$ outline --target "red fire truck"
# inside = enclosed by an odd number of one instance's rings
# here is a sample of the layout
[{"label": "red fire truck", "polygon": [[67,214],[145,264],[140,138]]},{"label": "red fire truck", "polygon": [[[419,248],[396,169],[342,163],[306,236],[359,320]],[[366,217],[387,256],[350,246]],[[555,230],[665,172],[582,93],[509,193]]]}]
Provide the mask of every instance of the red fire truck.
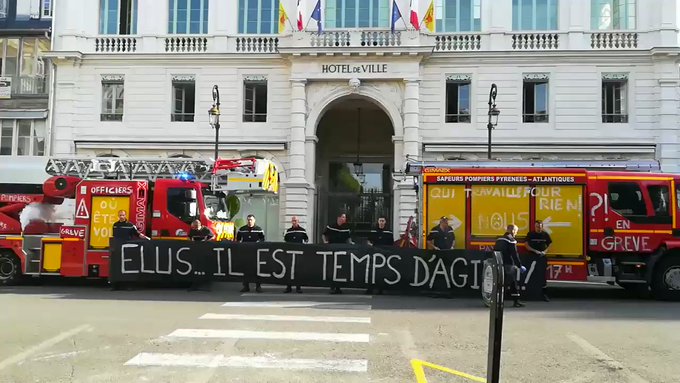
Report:
[{"label": "red fire truck", "polygon": [[419,186],[419,244],[424,247],[426,233],[438,223],[440,217],[446,216],[456,232],[456,249],[490,249],[509,223],[519,226],[520,251],[524,251],[522,241],[536,220],[542,220],[553,241],[548,253],[547,279],[555,281],[592,281],[616,284],[639,293],[651,291],[656,298],[680,300],[680,203],[680,175],[661,173],[655,161],[631,162],[482,162],[448,161],[444,162],[409,162],[406,173],[417,178]]},{"label": "red fire truck", "polygon": [[[219,160],[215,163],[188,159],[129,159],[119,158],[65,159],[53,158],[47,160],[45,171],[52,176],[41,185],[2,183],[0,189],[0,285],[16,283],[21,276],[56,275],[66,277],[106,278],[109,274],[109,239],[119,210],[126,211],[129,219],[141,232],[154,239],[186,238],[192,220],[199,219],[215,232],[218,239],[234,239],[234,224],[228,221],[227,193],[238,191],[262,190],[274,193],[278,191],[278,169],[270,161],[258,159]],[[63,224],[50,222],[54,207],[61,204],[66,199],[74,199],[73,224]]]}]

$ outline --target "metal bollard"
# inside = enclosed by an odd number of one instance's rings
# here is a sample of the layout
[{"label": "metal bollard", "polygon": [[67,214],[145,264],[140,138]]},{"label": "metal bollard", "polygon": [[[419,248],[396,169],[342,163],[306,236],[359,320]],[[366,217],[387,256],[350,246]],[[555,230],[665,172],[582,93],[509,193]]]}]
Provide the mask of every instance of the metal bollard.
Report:
[{"label": "metal bollard", "polygon": [[487,367],[487,383],[499,383],[500,379],[500,365],[502,338],[503,316],[505,288],[504,281],[505,277],[504,272],[502,256],[499,252],[493,252],[491,256],[484,261],[483,275],[482,298],[485,305],[490,308],[489,337]]}]

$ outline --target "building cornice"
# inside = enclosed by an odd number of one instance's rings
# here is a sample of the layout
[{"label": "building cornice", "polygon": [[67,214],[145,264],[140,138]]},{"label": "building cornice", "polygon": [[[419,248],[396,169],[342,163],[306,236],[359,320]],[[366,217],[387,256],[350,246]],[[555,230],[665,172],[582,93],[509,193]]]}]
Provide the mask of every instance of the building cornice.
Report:
[{"label": "building cornice", "polygon": [[[73,140],[77,149],[116,149],[123,150],[140,149],[157,150],[161,149],[170,150],[214,150],[214,142],[206,141],[185,141],[181,142],[173,141],[156,141],[146,140],[142,141],[128,140]],[[259,142],[222,142],[218,145],[220,150],[237,150],[235,151],[250,150],[281,151],[286,150],[287,145],[285,141],[261,141]]]}]

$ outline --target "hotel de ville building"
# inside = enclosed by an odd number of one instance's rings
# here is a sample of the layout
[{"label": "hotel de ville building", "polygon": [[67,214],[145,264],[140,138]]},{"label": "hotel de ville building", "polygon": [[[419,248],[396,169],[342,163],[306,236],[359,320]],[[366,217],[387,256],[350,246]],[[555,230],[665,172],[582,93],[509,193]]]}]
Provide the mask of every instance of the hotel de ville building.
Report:
[{"label": "hotel de ville building", "polygon": [[[407,158],[417,160],[486,160],[489,99],[492,83],[497,86],[496,108],[501,111],[493,133],[493,158],[508,160],[658,160],[664,171],[680,172],[679,0],[270,0],[56,0],[53,5],[52,50],[44,55],[52,64],[51,112],[45,154],[55,156],[172,157],[213,158],[214,131],[208,121],[215,84],[219,89],[221,120],[219,148],[221,158],[261,157],[273,161],[281,169],[280,193],[240,195],[243,214],[254,213],[271,240],[279,240],[294,214],[317,240],[321,229],[342,209],[357,229],[366,228],[380,215],[386,215],[393,228],[402,228],[417,206],[412,178],[401,176]],[[411,22],[412,7],[417,21]]]}]

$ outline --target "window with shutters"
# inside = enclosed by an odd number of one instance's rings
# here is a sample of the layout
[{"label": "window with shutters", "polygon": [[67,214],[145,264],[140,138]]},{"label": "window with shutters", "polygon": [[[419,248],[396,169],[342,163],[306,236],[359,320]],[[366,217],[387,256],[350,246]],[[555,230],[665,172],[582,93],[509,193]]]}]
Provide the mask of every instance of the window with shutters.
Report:
[{"label": "window with shutters", "polygon": [[[326,0],[325,7],[325,19],[324,23],[327,28],[389,28],[390,4],[390,0]],[[408,18],[407,9],[401,11],[404,17]]]},{"label": "window with shutters", "polygon": [[173,34],[204,34],[208,33],[208,22],[209,0],[169,0],[169,8],[168,33]]},{"label": "window with shutters", "polygon": [[24,156],[41,156],[45,155],[45,120],[37,120],[23,119],[21,120],[2,120],[0,127],[0,155],[7,156],[11,155]]},{"label": "window with shutters", "polygon": [[171,117],[171,121],[180,122],[194,122],[195,106],[195,80],[183,79],[181,80],[173,80],[172,84],[173,92],[173,111]]},{"label": "window with shutters", "polygon": [[447,80],[446,87],[446,115],[445,121],[448,123],[471,123],[470,106],[470,80]]},{"label": "window with shutters", "polygon": [[550,31],[558,29],[558,0],[512,0],[512,22],[514,31]]},{"label": "window with shutters", "polygon": [[612,80],[602,79],[602,123],[628,123],[627,105],[627,80],[623,79],[617,80]]},{"label": "window with shutters", "polygon": [[137,14],[138,0],[100,0],[100,34],[111,35],[128,35],[137,33]]},{"label": "window with shutters", "polygon": [[102,107],[100,119],[102,121],[122,121],[124,110],[124,82],[122,78],[118,79],[112,80],[102,80]]},{"label": "window with shutters", "polygon": [[450,32],[460,32],[481,31],[481,0],[435,0],[436,31],[439,33]]},{"label": "window with shutters", "polygon": [[[278,33],[279,4],[279,0],[239,0],[238,5],[238,32],[241,34],[274,34]],[[291,19],[291,22],[295,23],[297,18],[295,12],[286,8],[288,15]]]},{"label": "window with shutters", "polygon": [[591,28],[597,30],[630,30],[636,28],[636,0],[591,0]]},{"label": "window with shutters", "polygon": [[549,122],[548,104],[549,82],[547,79],[525,79],[523,85],[523,122],[528,123],[545,123]]},{"label": "window with shutters", "polygon": [[267,79],[262,80],[244,80],[244,103],[243,122],[266,122],[267,118]]}]

